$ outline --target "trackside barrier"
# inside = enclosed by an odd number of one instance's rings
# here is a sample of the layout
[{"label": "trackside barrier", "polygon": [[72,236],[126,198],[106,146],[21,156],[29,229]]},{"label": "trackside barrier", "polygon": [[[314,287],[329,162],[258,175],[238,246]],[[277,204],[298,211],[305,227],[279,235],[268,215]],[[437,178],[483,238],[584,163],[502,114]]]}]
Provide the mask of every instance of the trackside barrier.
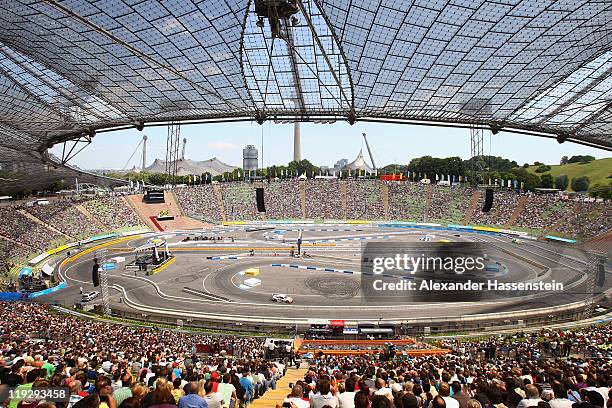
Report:
[{"label": "trackside barrier", "polygon": [[527,239],[536,239],[523,232],[486,227],[465,225],[449,224],[447,226],[425,225],[421,223],[408,223],[394,222],[390,223],[378,224],[378,227],[397,228],[409,228],[431,230],[447,231],[466,232],[496,236],[507,234],[512,235],[517,235]]},{"label": "trackside barrier", "polygon": [[32,293],[29,294],[28,298],[35,298],[53,293],[54,293],[67,287],[67,282],[63,282],[59,284],[51,288],[50,288],[40,291]]},{"label": "trackside barrier", "polygon": [[0,292],[0,301],[8,302],[17,301],[21,299],[22,298],[22,294],[18,292]]},{"label": "trackside barrier", "polygon": [[26,296],[20,292],[0,292],[0,301],[17,301],[25,299],[31,299],[57,292],[67,287],[67,282],[63,282],[53,287],[35,292],[30,293]]},{"label": "trackside barrier", "polygon": [[72,248],[83,245],[111,238],[117,237],[119,235],[116,233],[106,234],[98,235],[82,240],[76,242],[68,243],[42,253],[34,258],[28,261],[28,264],[35,265],[43,261],[47,258],[51,256]]},{"label": "trackside barrier", "polygon": [[144,234],[148,233],[151,231],[147,229],[141,229],[139,230],[128,231],[121,233],[121,236],[125,236],[123,237],[130,236]]}]

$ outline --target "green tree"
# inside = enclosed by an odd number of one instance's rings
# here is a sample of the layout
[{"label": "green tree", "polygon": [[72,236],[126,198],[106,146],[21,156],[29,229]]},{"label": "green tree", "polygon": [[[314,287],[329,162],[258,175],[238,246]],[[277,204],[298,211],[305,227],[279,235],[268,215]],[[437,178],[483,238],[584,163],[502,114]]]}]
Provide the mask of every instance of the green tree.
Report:
[{"label": "green tree", "polygon": [[556,188],[563,191],[566,190],[569,185],[569,177],[566,175],[561,175],[556,177],[555,178],[554,183]]},{"label": "green tree", "polygon": [[569,159],[568,160],[568,156],[565,155],[561,157],[560,164],[562,165],[567,164]]},{"label": "green tree", "polygon": [[590,155],[576,155],[571,157],[568,161],[568,163],[578,163],[585,164],[595,160],[595,157]]},{"label": "green tree", "polygon": [[541,176],[541,184],[540,184],[542,188],[553,188],[553,178],[551,174],[550,173],[546,173]]},{"label": "green tree", "polygon": [[524,188],[527,190],[532,190],[538,187],[540,187],[541,181],[540,177],[527,171],[527,169],[521,168],[517,168],[510,171],[515,175],[515,177],[518,181],[524,183]]},{"label": "green tree", "polygon": [[591,197],[595,197],[599,198],[608,199],[608,200],[612,199],[612,183],[608,184],[608,185],[597,183],[596,183],[589,188],[589,194]]},{"label": "green tree", "polygon": [[538,166],[535,171],[537,173],[544,173],[551,170],[551,167],[547,165],[542,164]]},{"label": "green tree", "polygon": [[590,179],[586,176],[579,176],[581,177],[576,177],[572,179],[571,183],[571,187],[574,191],[579,192],[583,192],[588,191],[590,182]]}]

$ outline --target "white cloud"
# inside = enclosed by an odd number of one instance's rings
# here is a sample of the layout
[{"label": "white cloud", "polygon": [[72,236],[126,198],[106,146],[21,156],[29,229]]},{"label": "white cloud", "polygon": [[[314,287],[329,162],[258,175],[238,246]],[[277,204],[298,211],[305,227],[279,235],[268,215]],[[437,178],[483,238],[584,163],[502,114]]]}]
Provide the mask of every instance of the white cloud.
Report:
[{"label": "white cloud", "polygon": [[233,143],[218,141],[214,141],[216,142],[209,142],[207,143],[207,147],[211,149],[222,150],[235,150],[239,148],[240,147]]}]

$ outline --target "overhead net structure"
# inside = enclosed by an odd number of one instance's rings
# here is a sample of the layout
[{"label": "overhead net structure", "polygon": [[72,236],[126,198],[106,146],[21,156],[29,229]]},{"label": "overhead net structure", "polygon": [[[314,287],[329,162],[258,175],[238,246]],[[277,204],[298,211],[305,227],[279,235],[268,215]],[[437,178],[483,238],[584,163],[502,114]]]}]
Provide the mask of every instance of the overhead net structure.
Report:
[{"label": "overhead net structure", "polygon": [[[612,149],[612,2],[599,0],[409,1],[355,0],[228,0],[206,1],[182,0],[155,1],[99,0],[5,0],[0,3],[0,163],[46,159],[47,147],[69,140],[88,140],[103,131],[162,123],[247,120],[306,121],[374,121],[488,128],[527,133]],[[486,108],[486,112],[464,108],[476,102]]]}]

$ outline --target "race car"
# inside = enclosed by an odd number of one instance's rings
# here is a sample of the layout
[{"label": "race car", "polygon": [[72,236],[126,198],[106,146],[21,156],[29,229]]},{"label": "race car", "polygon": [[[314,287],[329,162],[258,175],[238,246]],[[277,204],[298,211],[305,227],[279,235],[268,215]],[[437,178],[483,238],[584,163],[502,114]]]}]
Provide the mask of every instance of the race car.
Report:
[{"label": "race car", "polygon": [[290,304],[293,303],[293,298],[287,295],[283,294],[273,294],[271,298],[272,301],[274,302]]}]

